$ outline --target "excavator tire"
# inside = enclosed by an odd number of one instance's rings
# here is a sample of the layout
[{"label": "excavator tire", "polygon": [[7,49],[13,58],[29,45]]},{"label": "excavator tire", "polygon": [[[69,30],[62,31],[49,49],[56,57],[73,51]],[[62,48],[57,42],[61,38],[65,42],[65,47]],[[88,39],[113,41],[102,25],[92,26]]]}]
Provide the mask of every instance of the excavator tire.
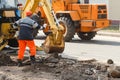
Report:
[{"label": "excavator tire", "polygon": [[8,45],[12,47],[18,47],[18,43],[17,38],[12,38],[8,40]]},{"label": "excavator tire", "polygon": [[73,24],[73,22],[70,18],[64,17],[60,17],[59,19],[59,23],[63,26],[64,26],[65,29],[64,34],[64,38],[66,42],[70,42],[74,36],[75,32],[75,28]]},{"label": "excavator tire", "polygon": [[94,36],[95,38],[96,33],[97,32],[78,32],[77,34],[80,39],[83,40],[91,40]]}]

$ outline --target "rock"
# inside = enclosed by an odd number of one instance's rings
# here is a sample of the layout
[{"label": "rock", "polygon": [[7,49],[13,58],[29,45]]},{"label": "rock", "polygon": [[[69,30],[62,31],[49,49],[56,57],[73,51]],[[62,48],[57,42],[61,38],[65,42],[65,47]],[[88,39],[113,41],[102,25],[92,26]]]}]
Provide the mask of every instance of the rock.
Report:
[{"label": "rock", "polygon": [[6,80],[6,75],[0,74],[0,80]]},{"label": "rock", "polygon": [[107,61],[108,67],[107,65],[108,69],[107,67],[108,75],[108,77],[116,78],[120,78],[120,71],[117,70],[116,66],[113,61],[114,60],[110,59]]},{"label": "rock", "polygon": [[113,70],[108,73],[108,77],[116,78],[120,78],[120,71],[116,70]]},{"label": "rock", "polygon": [[0,65],[7,65],[11,63],[12,61],[12,60],[9,55],[5,53],[1,53],[0,56]]},{"label": "rock", "polygon": [[59,61],[59,59],[58,58],[50,57],[46,59],[45,62],[50,63],[58,63]]},{"label": "rock", "polygon": [[66,64],[71,65],[76,63],[75,60],[68,60],[66,63]]},{"label": "rock", "polygon": [[114,64],[113,60],[112,59],[108,59],[107,64]]},{"label": "rock", "polygon": [[95,72],[91,69],[86,69],[85,72],[86,75],[91,75]]},{"label": "rock", "polygon": [[96,70],[101,70],[101,65],[100,64],[96,66]]}]

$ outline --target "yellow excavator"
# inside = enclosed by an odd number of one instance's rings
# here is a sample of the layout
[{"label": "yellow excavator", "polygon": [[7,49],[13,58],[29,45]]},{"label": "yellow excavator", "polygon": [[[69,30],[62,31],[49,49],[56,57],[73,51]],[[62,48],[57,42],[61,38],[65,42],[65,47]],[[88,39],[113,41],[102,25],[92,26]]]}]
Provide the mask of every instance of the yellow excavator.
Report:
[{"label": "yellow excavator", "polygon": [[12,26],[12,24],[16,21],[21,18],[20,13],[18,7],[17,3],[18,4],[17,0],[0,0],[0,51],[7,45],[14,47],[17,47],[18,45],[17,40],[14,36],[16,31]]},{"label": "yellow excavator", "polygon": [[[36,11],[37,7],[41,6],[44,11],[45,14],[50,27],[49,35],[47,37],[44,42],[42,46],[44,51],[47,53],[62,53],[64,50],[65,45],[64,41],[63,32],[64,31],[63,28],[64,30],[63,26],[60,25],[56,17],[49,1],[47,0],[26,0],[26,2],[22,10],[21,11],[22,18],[26,17],[25,16],[25,12],[28,11],[32,11],[34,14]],[[13,36],[15,36],[15,32],[18,30],[14,30],[12,26],[11,27],[11,22],[9,22],[8,25],[6,23],[5,26],[2,22],[1,25],[2,26],[0,30],[1,31],[0,38],[0,50],[2,50],[8,43],[9,39],[14,43],[9,42],[12,43],[10,44],[17,43],[17,41],[15,42],[12,40],[16,37]],[[12,15],[8,16],[8,19],[12,17],[14,17],[13,13],[14,15],[13,11],[9,11],[5,12],[4,10],[4,14],[6,14],[6,17],[9,13]],[[13,34],[12,34],[8,32],[11,31],[12,31]],[[3,34],[4,32],[4,36]],[[7,38],[6,37],[7,34]],[[9,33],[9,36],[8,34]]]}]

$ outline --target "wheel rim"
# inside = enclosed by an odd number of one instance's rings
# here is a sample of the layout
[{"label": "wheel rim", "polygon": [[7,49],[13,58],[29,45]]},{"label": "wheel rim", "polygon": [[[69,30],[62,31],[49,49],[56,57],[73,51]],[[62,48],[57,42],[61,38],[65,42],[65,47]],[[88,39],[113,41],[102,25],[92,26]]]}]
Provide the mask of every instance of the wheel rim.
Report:
[{"label": "wheel rim", "polygon": [[68,17],[61,17],[59,18],[59,22],[64,28],[64,39],[66,42],[70,42],[70,39],[71,41],[74,36],[75,32],[75,28],[72,20]]}]

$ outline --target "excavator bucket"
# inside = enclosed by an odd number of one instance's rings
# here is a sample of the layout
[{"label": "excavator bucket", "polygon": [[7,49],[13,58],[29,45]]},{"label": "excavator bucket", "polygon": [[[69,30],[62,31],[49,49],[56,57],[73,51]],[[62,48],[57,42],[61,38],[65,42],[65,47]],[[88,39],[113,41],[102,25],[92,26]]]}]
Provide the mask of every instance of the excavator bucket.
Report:
[{"label": "excavator bucket", "polygon": [[49,35],[48,35],[44,43],[43,44],[43,48],[46,53],[51,53],[49,54],[56,53],[62,53],[64,50],[65,45],[63,37],[61,40],[60,44],[56,43],[56,41],[55,41],[53,36],[55,35],[51,34]]}]

